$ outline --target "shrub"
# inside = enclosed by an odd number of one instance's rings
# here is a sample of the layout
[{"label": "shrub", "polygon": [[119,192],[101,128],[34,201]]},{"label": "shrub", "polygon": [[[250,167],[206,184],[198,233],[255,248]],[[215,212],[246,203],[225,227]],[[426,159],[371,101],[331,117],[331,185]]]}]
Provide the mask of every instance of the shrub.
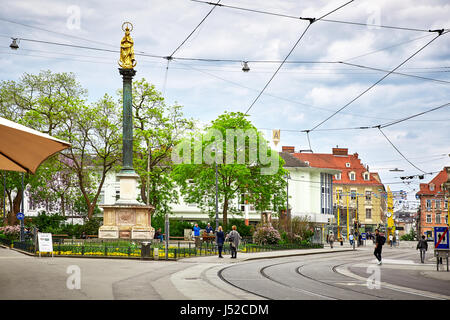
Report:
[{"label": "shrub", "polygon": [[0,233],[2,233],[5,237],[6,239],[10,240],[14,240],[19,239],[20,235],[20,226],[18,225],[14,225],[16,226],[8,226],[0,227]]},{"label": "shrub", "polygon": [[281,237],[278,231],[270,225],[264,225],[257,228],[253,235],[254,242],[258,244],[277,244],[281,239]]}]

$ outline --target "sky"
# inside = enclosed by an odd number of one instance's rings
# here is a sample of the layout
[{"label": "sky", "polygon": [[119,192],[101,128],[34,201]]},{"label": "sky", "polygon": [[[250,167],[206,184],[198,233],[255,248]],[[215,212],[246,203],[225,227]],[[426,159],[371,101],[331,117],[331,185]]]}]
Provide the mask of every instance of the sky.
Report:
[{"label": "sky", "polygon": [[[131,35],[134,40],[137,63],[135,81],[144,78],[155,85],[169,103],[180,103],[186,116],[207,124],[225,111],[248,112],[250,121],[269,137],[272,129],[281,129],[281,146],[295,146],[295,150],[311,149],[316,153],[330,153],[335,146],[347,148],[351,154],[356,152],[371,172],[378,172],[383,182],[393,190],[406,190],[413,198],[419,184],[430,181],[435,175],[403,180],[399,177],[439,171],[450,164],[450,105],[414,118],[382,129],[385,136],[376,128],[361,130],[332,130],[384,124],[422,112],[450,102],[450,33],[440,35],[426,30],[450,29],[450,3],[445,0],[354,1],[327,15],[324,19],[361,23],[365,25],[345,24],[319,20],[309,25],[309,21],[222,7],[214,7],[208,4],[187,0],[110,1],[44,0],[36,1],[2,1],[0,19],[0,80],[19,80],[24,73],[38,74],[42,69],[57,72],[73,72],[81,85],[88,90],[89,100],[96,101],[106,93],[115,96],[122,84],[118,69],[119,53],[61,46],[24,40],[36,40],[118,51],[123,34],[122,23],[128,21],[134,25]],[[321,1],[267,0],[222,0],[220,4],[297,17],[319,18],[345,4],[346,0]],[[396,71],[435,80],[392,74],[381,80],[388,73],[337,63],[343,62],[391,71],[404,62]],[[18,50],[10,50],[11,37],[20,38]],[[236,62],[187,60],[184,58],[223,60],[236,60]],[[385,138],[391,141],[416,168],[406,161]],[[242,61],[249,61],[250,72],[242,72]],[[378,25],[400,27],[414,30],[383,28]],[[311,147],[304,131],[317,127],[309,133]],[[205,20],[188,39],[190,34],[209,12]],[[167,59],[147,56],[174,57],[168,65]],[[390,172],[397,167],[403,172]]]}]

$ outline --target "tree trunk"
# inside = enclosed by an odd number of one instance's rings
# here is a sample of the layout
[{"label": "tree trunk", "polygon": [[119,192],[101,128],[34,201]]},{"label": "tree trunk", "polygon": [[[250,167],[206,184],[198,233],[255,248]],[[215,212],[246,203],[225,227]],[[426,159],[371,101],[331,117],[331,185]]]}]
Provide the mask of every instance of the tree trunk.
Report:
[{"label": "tree trunk", "polygon": [[225,197],[224,201],[223,214],[223,229],[226,233],[228,220],[227,218],[228,204],[228,198]]},{"label": "tree trunk", "polygon": [[19,189],[13,201],[12,210],[9,214],[8,217],[8,224],[10,225],[14,225],[18,224],[18,220],[16,216],[20,211],[21,209],[22,195],[22,191]]}]

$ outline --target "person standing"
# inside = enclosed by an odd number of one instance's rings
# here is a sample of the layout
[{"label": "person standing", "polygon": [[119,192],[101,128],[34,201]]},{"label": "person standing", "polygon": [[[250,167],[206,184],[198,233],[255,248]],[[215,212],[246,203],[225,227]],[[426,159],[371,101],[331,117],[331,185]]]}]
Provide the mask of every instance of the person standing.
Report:
[{"label": "person standing", "polygon": [[199,224],[195,224],[194,228],[193,229],[194,235],[195,245],[197,248],[200,247],[200,230],[201,230],[199,226],[197,225]]},{"label": "person standing", "polygon": [[329,241],[331,249],[333,248],[333,244],[335,239],[333,233],[330,233],[329,237]]},{"label": "person standing", "polygon": [[389,236],[390,247],[392,248],[393,246],[393,236],[391,233]]},{"label": "person standing", "polygon": [[428,245],[424,235],[422,235],[422,237],[419,241],[417,245],[416,250],[420,250],[420,255],[421,263],[424,263],[427,249],[428,249]]},{"label": "person standing", "polygon": [[350,245],[353,245],[353,239],[354,237],[352,233],[351,235],[350,233],[349,238]]},{"label": "person standing", "polygon": [[211,233],[213,233],[213,229],[210,224],[211,223],[208,223],[206,228],[205,229],[206,233],[209,235]]},{"label": "person standing", "polygon": [[376,229],[375,232],[375,247],[374,254],[378,261],[378,265],[381,265],[382,263],[382,255],[381,257],[382,250],[382,246],[383,246],[385,242],[385,237],[380,234],[378,229]]},{"label": "person standing", "polygon": [[227,235],[226,240],[228,240],[230,243],[231,258],[237,258],[237,251],[240,241],[241,238],[239,233],[238,233],[236,229],[237,229],[235,225],[232,226],[232,231]]},{"label": "person standing", "polygon": [[225,241],[225,236],[223,230],[221,226],[219,226],[217,231],[216,234],[216,241],[218,248],[219,258],[223,258],[222,254],[223,246],[223,245]]}]

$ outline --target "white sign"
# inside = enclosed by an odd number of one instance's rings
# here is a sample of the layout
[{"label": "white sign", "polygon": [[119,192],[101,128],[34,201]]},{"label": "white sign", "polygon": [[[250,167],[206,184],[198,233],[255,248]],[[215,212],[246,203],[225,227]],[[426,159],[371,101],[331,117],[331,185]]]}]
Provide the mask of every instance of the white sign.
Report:
[{"label": "white sign", "polygon": [[39,252],[53,252],[52,234],[50,233],[38,233]]}]

